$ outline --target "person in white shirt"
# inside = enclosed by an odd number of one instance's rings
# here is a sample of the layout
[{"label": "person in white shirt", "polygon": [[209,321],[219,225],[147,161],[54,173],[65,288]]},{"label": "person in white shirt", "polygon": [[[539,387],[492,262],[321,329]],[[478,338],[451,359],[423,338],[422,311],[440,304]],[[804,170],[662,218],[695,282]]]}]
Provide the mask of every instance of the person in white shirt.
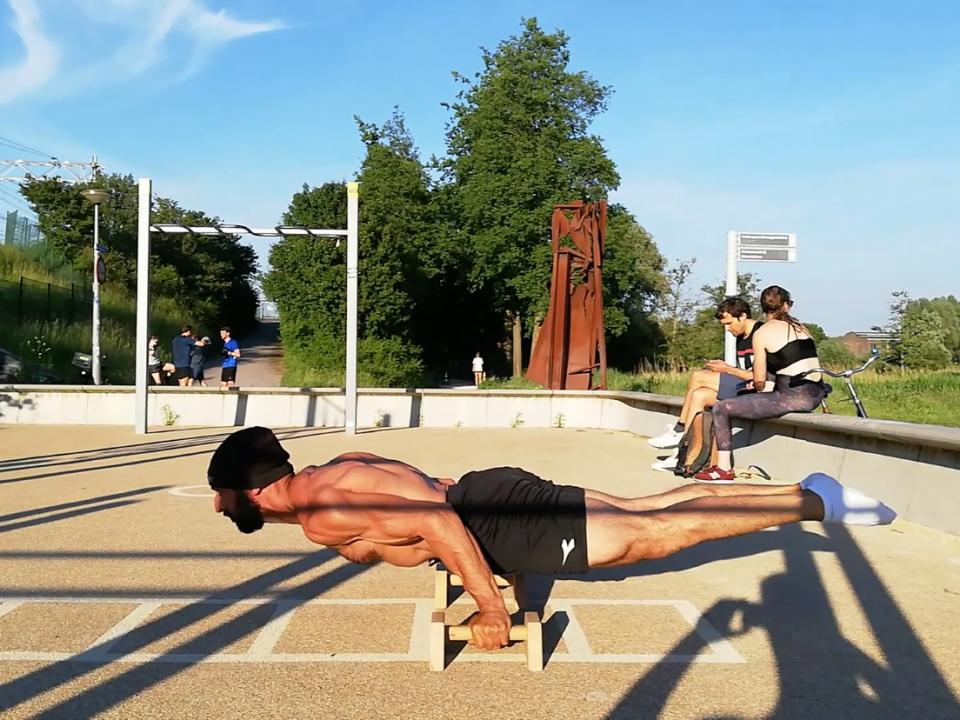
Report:
[{"label": "person in white shirt", "polygon": [[478,388],[485,378],[483,370],[484,361],[478,351],[472,361],[472,370],[474,375],[475,385]]}]

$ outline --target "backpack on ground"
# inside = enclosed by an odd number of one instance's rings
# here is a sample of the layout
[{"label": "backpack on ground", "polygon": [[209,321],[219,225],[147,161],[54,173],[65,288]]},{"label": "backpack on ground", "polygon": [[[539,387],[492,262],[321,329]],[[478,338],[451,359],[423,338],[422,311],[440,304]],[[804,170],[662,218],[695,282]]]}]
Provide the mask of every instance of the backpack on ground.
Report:
[{"label": "backpack on ground", "polygon": [[718,450],[714,433],[712,412],[708,409],[695,415],[686,429],[678,447],[678,454],[674,474],[678,476],[687,478],[692,477],[704,469],[718,464]]}]

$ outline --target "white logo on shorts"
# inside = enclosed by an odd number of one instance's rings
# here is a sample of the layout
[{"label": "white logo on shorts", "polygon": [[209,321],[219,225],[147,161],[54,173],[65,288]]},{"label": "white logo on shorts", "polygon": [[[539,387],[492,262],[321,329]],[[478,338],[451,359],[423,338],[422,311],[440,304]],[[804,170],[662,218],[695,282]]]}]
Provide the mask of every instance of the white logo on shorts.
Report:
[{"label": "white logo on shorts", "polygon": [[562,565],[564,565],[570,553],[575,547],[575,540],[572,538],[568,540],[563,539],[561,543],[561,547],[563,552],[563,556]]}]

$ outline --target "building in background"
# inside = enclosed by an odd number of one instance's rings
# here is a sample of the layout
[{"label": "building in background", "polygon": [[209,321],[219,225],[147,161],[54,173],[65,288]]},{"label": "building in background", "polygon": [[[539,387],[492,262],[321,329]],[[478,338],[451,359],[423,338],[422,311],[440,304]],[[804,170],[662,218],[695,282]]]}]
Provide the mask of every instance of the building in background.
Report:
[{"label": "building in background", "polygon": [[875,347],[880,353],[885,350],[893,338],[892,334],[875,331],[852,331],[847,333],[841,338],[841,342],[845,345],[858,357],[864,357],[870,354]]}]

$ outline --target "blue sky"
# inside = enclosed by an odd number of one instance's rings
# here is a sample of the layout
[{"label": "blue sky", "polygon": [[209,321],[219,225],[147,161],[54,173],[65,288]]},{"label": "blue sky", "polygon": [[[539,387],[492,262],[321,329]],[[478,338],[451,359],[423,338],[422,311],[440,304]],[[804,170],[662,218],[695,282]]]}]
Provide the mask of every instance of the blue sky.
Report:
[{"label": "blue sky", "polygon": [[[399,104],[424,156],[443,152],[444,108],[458,90],[450,72],[480,69],[480,46],[492,47],[520,29],[521,17],[535,16],[546,30],[563,29],[571,36],[572,68],[585,70],[615,90],[608,112],[593,125],[621,172],[622,184],[613,197],[634,212],[670,261],[697,257],[697,284],[723,278],[726,231],[793,232],[799,236],[796,265],[742,264],[741,269],[789,288],[797,301],[795,314],[836,334],[885,322],[892,290],[928,297],[958,292],[955,260],[937,261],[957,241],[960,224],[960,85],[960,2],[865,0],[789,2],[770,1],[575,2],[385,0],[0,0],[0,136],[61,158],[84,161],[96,154],[109,171],[153,178],[155,192],[235,223],[273,225],[301,185],[353,177],[363,153],[353,116],[382,123]],[[34,158],[0,145],[0,159]],[[269,241],[252,240],[265,264]],[[0,213],[9,207],[10,192],[1,192]]]}]

